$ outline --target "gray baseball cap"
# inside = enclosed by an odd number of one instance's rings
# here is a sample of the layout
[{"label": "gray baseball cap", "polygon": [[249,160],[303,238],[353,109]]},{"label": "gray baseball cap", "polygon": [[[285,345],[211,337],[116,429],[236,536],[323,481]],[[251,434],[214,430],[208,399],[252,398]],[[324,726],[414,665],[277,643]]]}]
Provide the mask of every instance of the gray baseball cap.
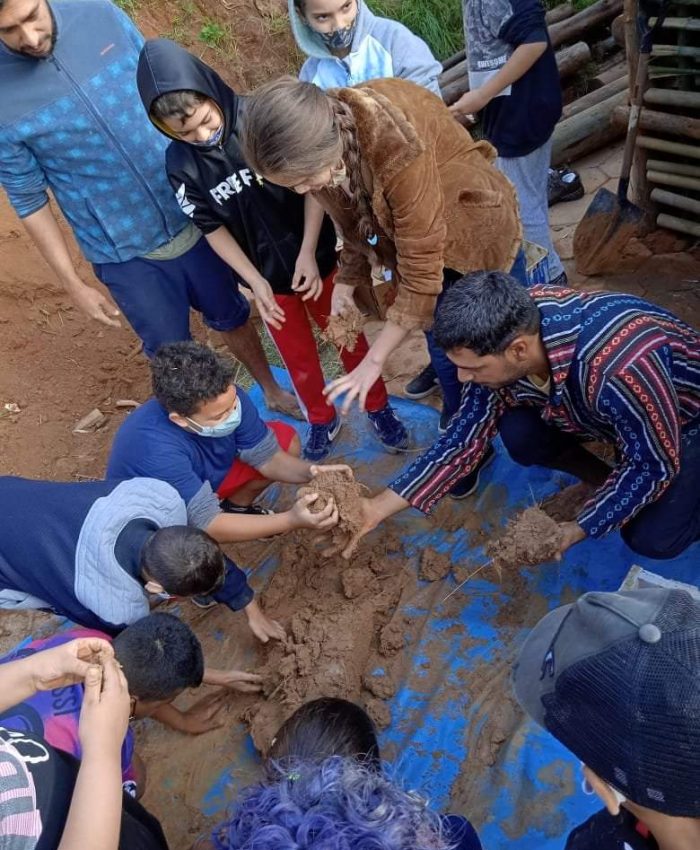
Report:
[{"label": "gray baseball cap", "polygon": [[515,695],[525,711],[606,781],[618,788],[630,800],[670,815],[700,817],[700,603],[684,590],[654,588],[625,592],[609,593],[593,592],[547,614],[529,634],[514,669]]}]

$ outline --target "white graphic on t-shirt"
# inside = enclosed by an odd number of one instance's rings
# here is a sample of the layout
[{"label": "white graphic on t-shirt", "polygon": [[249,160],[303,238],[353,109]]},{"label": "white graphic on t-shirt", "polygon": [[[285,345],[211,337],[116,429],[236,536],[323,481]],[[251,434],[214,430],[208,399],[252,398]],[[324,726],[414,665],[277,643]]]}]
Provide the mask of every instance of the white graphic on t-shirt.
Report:
[{"label": "white graphic on t-shirt", "polygon": [[178,189],[176,193],[176,198],[179,205],[183,212],[192,219],[195,208],[194,204],[189,199],[186,194],[186,188],[184,182]]}]

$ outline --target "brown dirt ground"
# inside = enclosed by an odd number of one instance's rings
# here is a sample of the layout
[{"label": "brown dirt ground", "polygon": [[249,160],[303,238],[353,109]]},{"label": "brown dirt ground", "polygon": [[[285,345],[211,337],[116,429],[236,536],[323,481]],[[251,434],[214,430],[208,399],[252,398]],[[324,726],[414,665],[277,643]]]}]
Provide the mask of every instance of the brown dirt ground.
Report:
[{"label": "brown dirt ground", "polygon": [[[404,646],[420,634],[425,622],[414,622],[396,610],[405,596],[416,593],[416,576],[403,568],[398,534],[387,528],[381,559],[365,548],[349,566],[337,558],[320,566],[304,543],[277,540],[234,547],[240,561],[254,566],[268,554],[283,551],[280,565],[265,594],[265,606],[290,629],[290,641],[262,652],[268,702],[249,696],[232,696],[225,729],[199,737],[186,737],[148,721],[137,724],[138,746],[150,774],[145,803],[161,819],[174,850],[185,850],[208,822],[197,808],[213,776],[227,769],[232,786],[241,787],[253,778],[236,760],[248,731],[237,719],[243,714],[262,731],[263,747],[276,718],[256,720],[258,713],[272,710],[282,717],[303,699],[329,693],[328,682],[335,682],[340,693],[362,701],[382,728],[392,721],[386,699],[397,681],[408,679],[412,688],[433,694],[440,690],[440,700],[456,699],[465,689],[483,703],[484,723],[472,748],[474,763],[463,769],[464,784],[453,791],[459,810],[478,814],[479,802],[468,776],[493,762],[498,748],[518,720],[516,709],[504,695],[508,658],[495,668],[473,669],[458,686],[436,687],[445,677],[438,658],[425,669],[411,670]],[[119,400],[145,401],[149,394],[148,371],[137,340],[129,328],[104,329],[83,318],[61,291],[0,192],[0,353],[3,365],[0,383],[0,473],[58,480],[84,480],[102,476],[114,432],[129,411],[117,406]],[[148,36],[165,35],[177,38],[217,68],[229,82],[245,91],[274,75],[295,70],[300,61],[287,30],[283,0],[180,0],[174,3],[152,0],[139,5],[136,20]],[[670,308],[689,323],[697,321],[699,300],[697,255],[669,254],[647,259],[639,271],[620,278],[571,278],[592,289],[607,288],[633,292]],[[242,618],[220,607],[205,612],[183,603],[179,611],[201,637],[209,661],[217,666],[252,667],[261,653]],[[503,572],[503,588],[515,600],[501,611],[496,626],[531,625],[546,609],[546,600],[521,593],[524,580],[517,570]],[[389,388],[395,392],[428,361],[422,335],[414,332],[386,365]],[[49,633],[56,625],[48,615],[30,614],[1,620],[0,651],[5,651],[28,634]],[[498,525],[502,501],[496,486],[481,515],[465,520],[474,543],[482,544]],[[105,424],[94,433],[74,434],[75,423],[96,407],[106,416]],[[214,21],[224,29],[219,48],[205,45],[198,36],[203,26]],[[445,593],[437,580],[420,591],[427,607]],[[85,279],[97,285],[68,235],[73,252]],[[475,642],[461,632],[453,638],[466,652]],[[448,533],[463,523],[447,515],[444,527]],[[365,329],[371,339],[381,325],[371,321]],[[461,564],[464,578],[481,565]],[[195,336],[207,338],[201,324],[194,320]],[[446,609],[462,604],[457,594],[446,602]],[[186,693],[178,701],[184,706],[195,697]],[[6,404],[19,406],[19,414],[5,410]]]}]

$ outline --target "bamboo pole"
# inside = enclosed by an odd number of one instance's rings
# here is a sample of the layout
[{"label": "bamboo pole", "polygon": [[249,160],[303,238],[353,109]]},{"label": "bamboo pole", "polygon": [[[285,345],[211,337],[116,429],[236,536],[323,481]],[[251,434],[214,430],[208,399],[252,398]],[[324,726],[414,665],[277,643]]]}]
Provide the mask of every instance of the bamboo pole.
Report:
[{"label": "bamboo pole", "polygon": [[655,159],[649,159],[647,163],[648,169],[658,173],[685,175],[700,178],[700,166],[691,165],[684,163],[672,162]]},{"label": "bamboo pole", "polygon": [[[679,136],[696,140],[700,140],[700,119],[696,119],[685,116],[643,109],[639,117],[639,125],[641,130],[666,135]],[[620,106],[615,109],[612,120],[627,127],[630,113],[630,106]]]},{"label": "bamboo pole", "polygon": [[640,136],[637,140],[637,146],[649,150],[661,151],[684,157],[700,159],[700,146],[674,142],[647,136]]},{"label": "bamboo pole", "polygon": [[651,200],[657,203],[666,205],[692,213],[697,216],[700,216],[700,201],[689,197],[668,191],[663,189],[656,188],[651,191]]},{"label": "bamboo pole", "polygon": [[680,232],[696,237],[700,237],[700,223],[691,221],[663,213],[658,215],[656,220],[658,225],[662,227]]},{"label": "bamboo pole", "polygon": [[700,179],[683,174],[682,175],[656,171],[652,169],[648,169],[647,174],[648,181],[653,183],[681,188],[689,189],[693,191],[700,191]]},{"label": "bamboo pole", "polygon": [[673,89],[649,88],[644,95],[644,103],[652,105],[668,106],[691,109],[700,109],[700,92],[688,91],[681,91]]}]

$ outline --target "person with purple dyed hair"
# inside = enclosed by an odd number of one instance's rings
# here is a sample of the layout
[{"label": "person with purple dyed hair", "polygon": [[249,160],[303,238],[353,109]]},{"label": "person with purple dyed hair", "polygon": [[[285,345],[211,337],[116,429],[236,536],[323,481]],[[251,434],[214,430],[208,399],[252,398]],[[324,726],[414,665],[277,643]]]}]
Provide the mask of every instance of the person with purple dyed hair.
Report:
[{"label": "person with purple dyed hair", "polygon": [[193,850],[344,850],[360,847],[371,847],[377,850],[482,850],[479,838],[469,821],[458,815],[439,815],[430,809],[426,800],[414,791],[406,791],[383,772],[374,724],[362,708],[343,699],[323,698],[302,705],[282,726],[273,740],[266,764],[266,779],[244,790],[225,821],[218,825],[210,836],[195,843]]}]

